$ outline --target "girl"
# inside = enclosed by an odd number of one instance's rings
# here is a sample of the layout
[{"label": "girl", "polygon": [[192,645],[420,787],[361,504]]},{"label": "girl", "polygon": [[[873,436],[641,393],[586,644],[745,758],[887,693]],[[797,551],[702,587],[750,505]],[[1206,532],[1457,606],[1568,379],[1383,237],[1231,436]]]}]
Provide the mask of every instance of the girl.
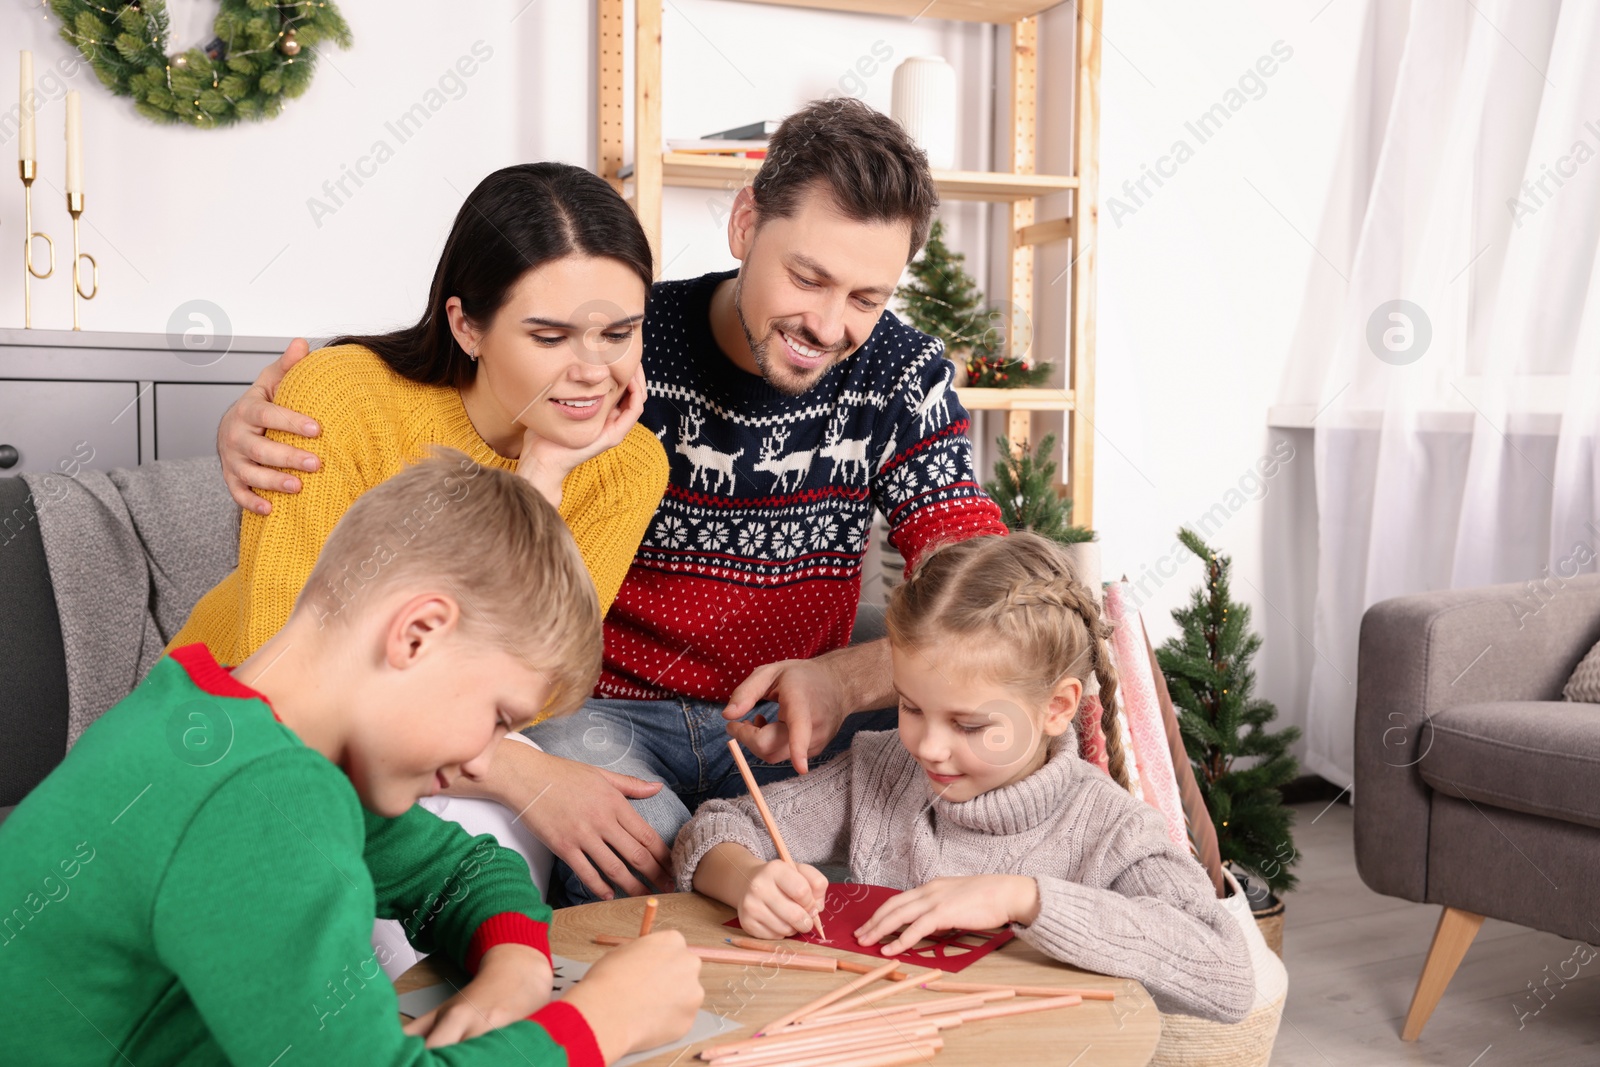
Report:
[{"label": "girl", "polygon": [[828,881],[812,864],[849,862],[852,880],[902,889],[853,935],[893,956],[938,930],[1011,927],[1015,934],[1058,961],[1144,983],[1161,1009],[1227,1022],[1241,1020],[1253,1006],[1253,976],[1244,936],[1217,901],[1201,866],[1166,838],[1157,811],[1128,794],[1118,733],[1103,718],[1113,779],[1079,757],[1074,723],[1087,670],[1095,671],[1103,708],[1112,709],[1117,682],[1105,642],[1111,631],[1057,543],[1023,531],[1003,537],[977,537],[931,550],[890,598],[887,620],[899,714],[899,732],[862,732],[847,753],[801,777],[762,790],[800,870],[780,863],[750,798],[707,801],[676,839],[673,860],[680,891],[695,889],[738,909],[741,924],[756,938],[779,938],[810,928]]}]

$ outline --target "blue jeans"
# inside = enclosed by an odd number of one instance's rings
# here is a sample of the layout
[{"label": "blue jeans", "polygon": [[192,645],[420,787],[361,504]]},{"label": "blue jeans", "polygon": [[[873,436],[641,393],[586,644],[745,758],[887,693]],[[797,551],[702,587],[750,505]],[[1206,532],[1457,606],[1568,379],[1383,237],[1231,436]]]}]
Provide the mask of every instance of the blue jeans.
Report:
[{"label": "blue jeans", "polygon": [[[550,754],[646,780],[663,782],[667,786],[651,797],[629,801],[669,848],[702,801],[743,795],[748,791],[727,746],[728,737],[722,704],[688,699],[649,701],[592,698],[574,715],[545,721],[522,732]],[[857,731],[897,729],[897,711],[892,708],[850,715],[822,753],[808,762],[813,769],[848,748]],[[569,866],[558,858],[551,878],[552,904],[561,905],[562,888],[566,904],[585,904],[599,899],[578,879]],[[746,755],[758,784],[764,785],[796,776],[791,763],[768,764],[747,751]],[[770,721],[777,717],[778,704],[763,701],[744,718],[747,722],[760,713]]]}]

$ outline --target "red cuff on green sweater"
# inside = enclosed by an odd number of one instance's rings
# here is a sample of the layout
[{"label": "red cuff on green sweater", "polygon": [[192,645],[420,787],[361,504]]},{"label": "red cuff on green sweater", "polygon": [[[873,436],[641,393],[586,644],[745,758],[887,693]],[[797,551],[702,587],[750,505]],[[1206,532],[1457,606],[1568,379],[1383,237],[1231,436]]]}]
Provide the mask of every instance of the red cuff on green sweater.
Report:
[{"label": "red cuff on green sweater", "polygon": [[512,943],[531,946],[543,953],[553,968],[553,959],[549,943],[548,924],[534,920],[520,912],[502,912],[488,918],[477,927],[469,946],[465,966],[470,973],[476,974],[483,956],[491,948],[499,944]]},{"label": "red cuff on green sweater", "polygon": [[568,1067],[605,1067],[605,1062],[592,1029],[582,1014],[570,1004],[558,999],[528,1017],[529,1021],[541,1025],[555,1042],[563,1048],[567,1056]]}]

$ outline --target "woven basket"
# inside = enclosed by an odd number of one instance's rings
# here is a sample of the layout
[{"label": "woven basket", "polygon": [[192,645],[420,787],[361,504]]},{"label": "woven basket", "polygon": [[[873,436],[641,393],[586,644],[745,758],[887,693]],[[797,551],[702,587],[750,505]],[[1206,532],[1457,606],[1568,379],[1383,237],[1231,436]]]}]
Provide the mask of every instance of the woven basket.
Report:
[{"label": "woven basket", "polygon": [[1230,872],[1224,871],[1224,878],[1233,888],[1233,895],[1219,902],[1239,924],[1249,948],[1256,986],[1256,1005],[1244,1020],[1229,1025],[1182,1014],[1161,1014],[1162,1034],[1151,1066],[1156,1067],[1268,1067],[1286,996],[1288,980],[1282,962],[1268,948],[1259,927],[1252,920],[1242,890]]},{"label": "woven basket", "polygon": [[1284,918],[1284,904],[1280,899],[1275,905],[1265,910],[1251,913],[1268,947],[1281,959],[1282,953]]}]

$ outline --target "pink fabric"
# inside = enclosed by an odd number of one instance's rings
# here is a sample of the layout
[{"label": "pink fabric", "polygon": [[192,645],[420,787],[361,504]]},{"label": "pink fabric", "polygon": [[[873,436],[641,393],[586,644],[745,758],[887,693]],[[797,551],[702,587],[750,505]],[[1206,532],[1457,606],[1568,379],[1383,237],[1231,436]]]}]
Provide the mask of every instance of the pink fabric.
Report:
[{"label": "pink fabric", "polygon": [[1182,804],[1149,659],[1144,647],[1138,615],[1127,612],[1127,585],[1123,582],[1106,583],[1106,615],[1116,625],[1111,644],[1118,668],[1118,699],[1140,770],[1140,789],[1145,800],[1160,811],[1166,822],[1169,836],[1176,845],[1187,848],[1187,835]]},{"label": "pink fabric", "polygon": [[1097,766],[1103,772],[1109,774],[1108,758],[1103,729],[1101,723],[1102,708],[1097,694],[1084,697],[1080,707],[1079,718],[1080,755],[1082,759]]}]

